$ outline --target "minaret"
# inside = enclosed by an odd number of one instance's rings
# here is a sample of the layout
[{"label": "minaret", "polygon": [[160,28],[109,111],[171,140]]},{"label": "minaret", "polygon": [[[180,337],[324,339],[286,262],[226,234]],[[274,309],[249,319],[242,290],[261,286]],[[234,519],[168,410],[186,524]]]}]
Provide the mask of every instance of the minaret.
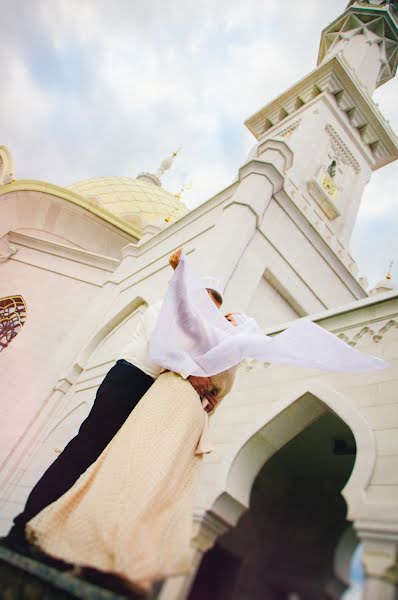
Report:
[{"label": "minaret", "polygon": [[[239,180],[228,210],[214,235],[219,248],[211,258],[236,304],[242,300],[238,284],[231,281],[243,276],[237,267],[257,228],[271,242],[288,267],[295,271],[316,296],[323,296],[323,306],[331,307],[350,301],[344,292],[324,298],[324,290],[335,285],[333,271],[344,281],[354,299],[364,297],[366,282],[363,278],[356,280],[357,268],[348,248],[364,189],[374,171],[398,158],[398,139],[372,99],[374,89],[394,77],[398,61],[398,1],[369,0],[369,2],[351,1],[342,15],[322,31],[318,64],[312,72],[248,119],[245,124],[258,141],[239,173]],[[293,220],[302,233],[297,238],[296,252],[287,249],[296,243],[287,232]],[[305,274],[307,264],[312,264],[318,275]],[[285,227],[281,225],[284,218],[280,211],[290,215]],[[233,231],[234,242],[227,238],[226,231]],[[268,264],[271,272],[283,267]],[[318,249],[318,258],[313,254],[309,245]],[[319,286],[320,274],[325,276],[323,285]],[[250,208],[252,215],[245,211],[244,206]],[[317,262],[321,253],[324,263]]]},{"label": "minaret", "polygon": [[306,77],[260,111],[247,120],[246,125],[258,140],[260,146],[267,139],[276,137],[286,140],[294,153],[294,164],[288,176],[296,190],[296,197],[302,197],[302,207],[309,214],[320,209],[326,228],[331,230],[343,244],[348,244],[356,218],[364,188],[372,172],[398,158],[397,138],[371,98],[374,89],[394,77],[398,62],[398,1],[369,0],[369,2],[351,1],[345,12],[322,32],[317,68]]},{"label": "minaret", "polygon": [[324,223],[344,244],[348,244],[356,218],[363,190],[373,171],[396,159],[398,155],[397,138],[371,98],[374,89],[394,77],[398,62],[398,3],[378,0],[350,2],[345,12],[322,32],[317,69],[249,119],[246,124],[261,144],[267,139],[278,137],[287,140],[296,157],[290,175],[291,182],[297,189],[297,194],[304,196],[303,205],[310,215],[312,208],[321,209]]}]

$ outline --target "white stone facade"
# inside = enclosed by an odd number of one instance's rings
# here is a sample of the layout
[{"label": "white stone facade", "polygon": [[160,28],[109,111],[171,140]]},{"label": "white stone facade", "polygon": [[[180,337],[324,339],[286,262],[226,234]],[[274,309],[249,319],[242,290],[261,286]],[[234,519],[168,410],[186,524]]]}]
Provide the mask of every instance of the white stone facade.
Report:
[{"label": "white stone facade", "polygon": [[[349,241],[364,188],[373,171],[398,157],[398,142],[368,95],[380,74],[374,69],[367,80],[359,83],[365,49],[375,61],[375,47],[352,35],[341,53],[339,45],[323,56],[316,70],[246,122],[258,141],[232,185],[169,226],[147,228],[139,240],[135,232],[83,199],[46,183],[13,181],[11,157],[0,147],[1,259],[0,296],[22,294],[29,310],[25,328],[0,355],[1,382],[2,464],[0,475],[0,524],[3,534],[22,507],[31,487],[75,433],[91,407],[97,387],[130,336],[138,313],[162,296],[171,274],[167,259],[171,251],[182,245],[201,274],[215,273],[226,286],[224,309],[251,312],[268,333],[280,331],[287,322],[307,315],[360,350],[383,357],[393,365],[388,370],[356,376],[247,362],[241,366],[235,387],[212,420],[213,453],[205,459],[195,514],[197,559],[216,542],[219,535],[234,527],[251,506],[251,497],[261,470],[274,456],[327,412],[350,429],[356,444],[356,461],[342,493],[347,506],[347,515],[364,547],[366,575],[365,600],[396,598],[398,535],[398,295],[395,291],[369,298],[349,251]],[[336,548],[335,563],[330,565],[327,597],[338,599],[347,583],[346,563],[356,544],[345,534]],[[170,579],[161,592],[162,600],[187,599],[193,578]],[[379,13],[392,21],[394,6],[379,2]],[[266,598],[253,588],[250,598]]]}]

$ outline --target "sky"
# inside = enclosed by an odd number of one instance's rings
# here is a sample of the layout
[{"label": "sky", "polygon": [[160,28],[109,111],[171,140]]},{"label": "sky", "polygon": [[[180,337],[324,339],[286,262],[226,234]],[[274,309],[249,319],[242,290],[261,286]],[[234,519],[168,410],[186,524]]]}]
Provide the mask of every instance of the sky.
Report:
[{"label": "sky", "polygon": [[[184,184],[188,188],[183,197],[190,208],[202,203],[231,182],[255,141],[243,123],[251,115],[315,67],[321,30],[345,9],[346,0],[173,0],[23,0],[0,0],[1,27],[0,44],[0,143],[8,146],[14,158],[15,177],[48,181],[63,186],[82,179],[111,175],[134,176],[143,171],[155,172],[162,160],[181,146],[174,168],[163,177],[163,186],[170,191],[178,192]],[[375,173],[366,189],[350,247],[361,271],[372,284],[384,278],[390,261],[395,259],[393,275],[398,284],[398,164],[392,164]],[[398,131],[398,77],[377,90],[374,98],[394,129]]]}]

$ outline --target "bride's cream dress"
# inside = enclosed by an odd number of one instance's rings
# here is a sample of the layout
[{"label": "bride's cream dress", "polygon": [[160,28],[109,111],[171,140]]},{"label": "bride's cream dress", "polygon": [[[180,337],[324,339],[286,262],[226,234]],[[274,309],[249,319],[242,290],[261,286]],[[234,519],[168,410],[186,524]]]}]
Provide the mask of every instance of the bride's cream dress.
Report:
[{"label": "bride's cream dress", "polygon": [[[97,460],[61,498],[47,507],[28,523],[27,532],[30,539],[46,553],[74,564],[91,567],[116,574],[146,588],[154,581],[189,571],[191,564],[190,545],[194,504],[203,454],[210,450],[206,437],[208,417],[203,408],[197,393],[188,381],[171,372],[161,374],[133,411],[123,426]],[[212,377],[219,400],[229,392],[233,384],[235,368]]]}]

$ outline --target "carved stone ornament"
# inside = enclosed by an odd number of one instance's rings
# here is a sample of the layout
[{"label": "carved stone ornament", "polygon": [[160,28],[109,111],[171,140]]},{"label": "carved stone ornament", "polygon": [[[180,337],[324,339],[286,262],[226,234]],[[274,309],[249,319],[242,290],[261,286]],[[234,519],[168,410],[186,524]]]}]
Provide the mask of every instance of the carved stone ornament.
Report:
[{"label": "carved stone ornament", "polygon": [[285,138],[290,136],[299,126],[300,125],[301,119],[299,119],[287,127],[280,131],[277,135],[277,136]]},{"label": "carved stone ornament", "polygon": [[331,124],[327,124],[325,129],[329,136],[332,148],[337,160],[344,164],[349,166],[353,169],[356,174],[359,174],[361,170],[359,163],[355,158],[351,152]]},{"label": "carved stone ornament", "polygon": [[0,298],[0,352],[5,349],[21,330],[26,320],[26,305],[22,295],[15,295],[13,296]]},{"label": "carved stone ornament", "polygon": [[341,333],[337,336],[340,338],[351,346],[356,346],[360,339],[367,334],[372,338],[373,342],[377,343],[381,341],[386,333],[393,328],[398,328],[398,323],[395,319],[391,319],[386,323],[378,330],[375,329],[368,326],[362,327],[359,332],[355,334],[351,339],[345,333]]},{"label": "carved stone ornament", "polygon": [[308,182],[307,185],[308,190],[311,196],[317,203],[328,218],[328,219],[333,220],[341,214],[335,203],[339,189],[335,182],[329,174],[326,167],[324,165],[318,173],[316,177],[312,177]]},{"label": "carved stone ornament", "polygon": [[335,200],[338,192],[338,189],[334,181],[331,176],[327,173],[324,174],[322,181],[322,186],[324,190],[325,190],[329,197]]}]

